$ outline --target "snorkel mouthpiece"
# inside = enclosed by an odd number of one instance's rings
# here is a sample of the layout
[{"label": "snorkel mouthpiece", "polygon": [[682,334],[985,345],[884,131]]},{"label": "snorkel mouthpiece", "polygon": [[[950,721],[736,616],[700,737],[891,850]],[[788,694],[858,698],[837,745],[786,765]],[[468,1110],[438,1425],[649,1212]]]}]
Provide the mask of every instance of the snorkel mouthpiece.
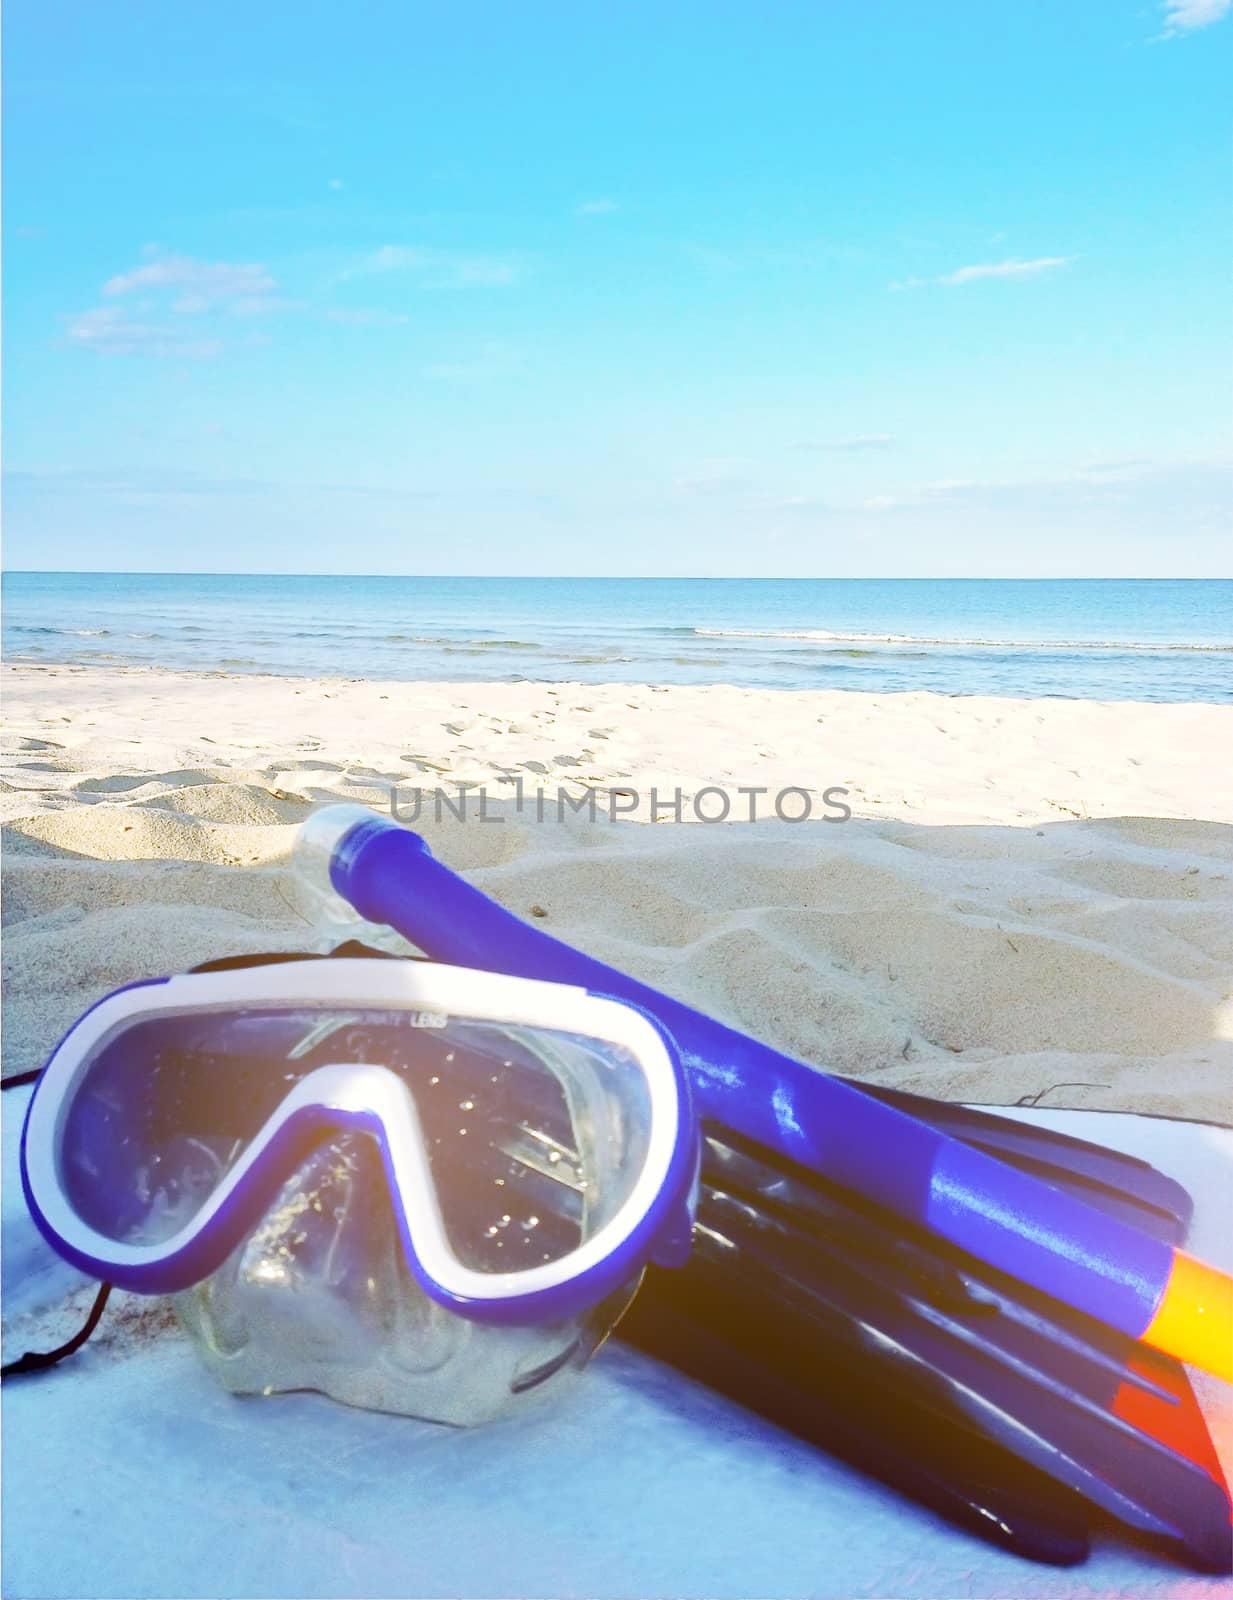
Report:
[{"label": "snorkel mouthpiece", "polygon": [[431,854],[426,843],[391,819],[358,804],[329,805],[311,814],[298,829],[293,849],[293,883],[305,900],[305,916],[323,932],[336,932],[363,919],[375,920],[361,906],[366,873],[357,871],[361,859],[371,860],[370,846],[378,836],[387,835],[413,841],[420,852]]}]

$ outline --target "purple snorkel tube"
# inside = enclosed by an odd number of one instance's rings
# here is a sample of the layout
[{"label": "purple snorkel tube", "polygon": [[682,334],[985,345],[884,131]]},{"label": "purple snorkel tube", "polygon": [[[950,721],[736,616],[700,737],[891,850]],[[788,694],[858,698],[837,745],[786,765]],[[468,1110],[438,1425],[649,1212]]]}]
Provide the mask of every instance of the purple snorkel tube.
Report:
[{"label": "purple snorkel tube", "polygon": [[[305,824],[303,850],[309,864],[327,865],[330,885],[366,919],[391,926],[426,953],[449,963],[570,983],[641,1006],[672,1034],[691,1079],[699,1118],[763,1145],[1113,1329],[1194,1361],[1202,1358],[1152,1335],[1160,1328],[1174,1268],[1209,1270],[1169,1244],[961,1141],[845,1081],[797,1061],[583,954],[515,917],[436,860],[421,836],[389,819],[351,806],[321,811]],[[1218,1324],[1222,1308],[1214,1305],[1211,1323]]]}]

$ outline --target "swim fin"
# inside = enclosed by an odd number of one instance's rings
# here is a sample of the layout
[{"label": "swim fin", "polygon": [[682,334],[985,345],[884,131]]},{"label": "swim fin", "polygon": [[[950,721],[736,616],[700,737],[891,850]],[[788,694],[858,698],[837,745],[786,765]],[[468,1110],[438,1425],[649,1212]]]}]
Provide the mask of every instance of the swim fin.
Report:
[{"label": "swim fin", "polygon": [[[1085,1558],[1090,1528],[1111,1517],[1200,1571],[1231,1570],[1229,1496],[1201,1414],[1182,1366],[970,1258],[805,1170],[726,1135],[707,1139],[694,1252],[686,1268],[650,1271],[618,1335],[809,1441],[832,1451],[974,1532],[1030,1559],[1068,1565]],[[1090,1200],[1125,1210],[1170,1238],[1182,1230],[1190,1204],[1181,1187],[1133,1158],[1006,1119],[926,1102],[958,1136],[998,1142],[1000,1158],[1048,1168],[1050,1182],[1073,1184]]]},{"label": "swim fin", "polygon": [[986,1109],[945,1102],[867,1081],[848,1078],[847,1082],[868,1095],[931,1124],[940,1131],[968,1143],[1058,1186],[1068,1189],[1084,1201],[1149,1232],[1173,1245],[1184,1240],[1193,1212],[1193,1201],[1185,1187],[1136,1157]]}]

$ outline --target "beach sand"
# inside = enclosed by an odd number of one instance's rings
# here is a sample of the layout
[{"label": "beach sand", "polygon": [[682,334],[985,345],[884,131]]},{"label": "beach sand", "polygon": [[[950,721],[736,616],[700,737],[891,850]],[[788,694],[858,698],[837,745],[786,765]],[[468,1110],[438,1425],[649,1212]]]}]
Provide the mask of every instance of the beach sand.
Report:
[{"label": "beach sand", "polygon": [[[326,948],[340,936],[310,922],[286,864],[297,825],[316,805],[342,799],[388,809],[392,783],[409,813],[422,789],[420,826],[439,855],[520,915],[649,982],[818,1065],[953,1100],[1133,1111],[1202,1119],[1233,1119],[1233,796],[1224,780],[1233,708],[647,686],[392,683],[15,666],[3,669],[4,1072],[35,1068],[86,1006],[117,985],[234,952]],[[49,1348],[77,1330],[93,1291],[49,1269],[35,1239],[18,1227],[6,1256],[21,1285],[5,1330],[13,1348]],[[126,1354],[174,1335],[166,1305],[115,1294],[99,1340]],[[434,814],[433,789],[461,782],[485,786],[489,821]],[[1233,1417],[1224,1388],[1199,1374],[1199,1387],[1222,1460],[1233,1462]],[[765,820],[714,825],[670,818],[677,787],[687,819],[700,788],[710,815],[726,793],[734,817],[754,806]],[[850,820],[824,822],[823,790],[845,787]],[[804,789],[816,821],[779,821],[773,802],[798,815]],[[576,803],[594,794],[595,816],[556,803],[559,789]],[[608,821],[612,788],[634,812]],[[667,811],[648,821],[653,786]],[[10,1163],[17,1129],[5,1123]]]},{"label": "beach sand", "polygon": [[[396,783],[409,816],[422,789],[420,825],[437,852],[491,894],[561,937],[818,1065],[947,1098],[1002,1104],[1019,1101],[1219,1119],[1233,1115],[1233,794],[1226,780],[1233,708],[688,687],[406,683],[179,674],[146,669],[11,666],[4,669],[4,1071],[33,1068],[86,1005],[117,984],[235,952],[320,946],[284,866],[296,826],[316,804],[342,798],[385,808]],[[439,815],[429,791],[458,782],[485,786],[488,821]],[[693,819],[692,797],[705,786],[702,811],[766,819],[708,825]],[[629,817],[609,822],[612,788]],[[596,816],[573,810],[593,790]]]}]

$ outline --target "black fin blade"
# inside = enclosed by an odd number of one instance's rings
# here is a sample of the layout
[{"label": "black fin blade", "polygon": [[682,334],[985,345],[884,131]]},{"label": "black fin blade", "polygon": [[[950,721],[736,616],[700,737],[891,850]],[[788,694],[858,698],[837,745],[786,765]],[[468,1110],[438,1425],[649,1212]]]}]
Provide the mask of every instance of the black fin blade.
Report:
[{"label": "black fin blade", "polygon": [[991,1270],[783,1161],[726,1139],[708,1138],[696,1245],[690,1264],[674,1271],[651,1270],[619,1334],[789,1429],[850,1460],[974,1531],[1038,1561],[1082,1560],[1082,1528],[1113,1518],[1200,1571],[1227,1572],[1231,1567],[1229,1499],[1200,1411],[1180,1366]]}]

